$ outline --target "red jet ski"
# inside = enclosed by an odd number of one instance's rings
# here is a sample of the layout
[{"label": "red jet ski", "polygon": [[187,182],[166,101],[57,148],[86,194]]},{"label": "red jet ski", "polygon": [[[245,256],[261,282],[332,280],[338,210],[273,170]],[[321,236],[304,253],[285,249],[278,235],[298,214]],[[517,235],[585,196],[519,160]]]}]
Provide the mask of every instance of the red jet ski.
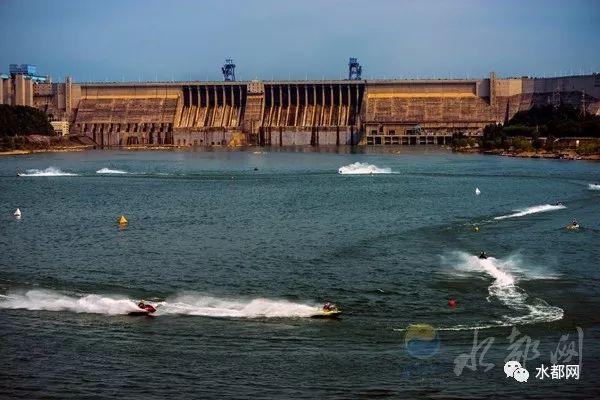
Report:
[{"label": "red jet ski", "polygon": [[156,308],[149,304],[145,304],[142,300],[138,305],[139,310],[129,312],[128,315],[133,316],[151,316],[155,311],[156,313]]}]

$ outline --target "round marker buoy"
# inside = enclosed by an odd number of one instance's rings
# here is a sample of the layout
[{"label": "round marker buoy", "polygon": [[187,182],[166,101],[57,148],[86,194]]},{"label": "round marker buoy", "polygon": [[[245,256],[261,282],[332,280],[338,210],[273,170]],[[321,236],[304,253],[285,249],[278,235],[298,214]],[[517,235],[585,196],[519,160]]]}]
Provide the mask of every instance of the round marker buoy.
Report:
[{"label": "round marker buoy", "polygon": [[22,214],[19,208],[17,208],[14,213],[13,215],[17,218],[21,218]]},{"label": "round marker buoy", "polygon": [[480,230],[481,229],[477,226],[476,225],[473,229],[474,232],[479,232]]},{"label": "round marker buoy", "polygon": [[448,300],[448,306],[452,308],[456,308],[457,304],[457,301],[453,298],[452,298]]}]

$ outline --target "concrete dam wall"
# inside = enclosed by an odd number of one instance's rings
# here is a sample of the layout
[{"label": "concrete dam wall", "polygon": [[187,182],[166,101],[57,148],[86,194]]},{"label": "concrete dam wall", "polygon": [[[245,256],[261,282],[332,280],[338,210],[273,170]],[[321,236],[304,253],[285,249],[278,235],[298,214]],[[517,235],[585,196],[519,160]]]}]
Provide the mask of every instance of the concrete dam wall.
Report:
[{"label": "concrete dam wall", "polygon": [[247,85],[235,83],[222,83],[202,84],[183,85],[179,104],[174,115],[174,125],[171,143],[179,146],[200,145],[228,145],[238,132],[242,119],[247,97]]},{"label": "concrete dam wall", "polygon": [[264,104],[257,120],[252,125],[258,128],[251,131],[256,135],[256,142],[261,145],[279,146],[300,145],[350,145],[358,143],[358,124],[360,120],[360,111],[364,89],[364,83],[347,81],[349,82],[326,82],[312,83],[306,82],[272,83],[264,84],[263,99]]},{"label": "concrete dam wall", "polygon": [[[492,72],[487,79],[412,80],[255,81],[237,82],[94,83],[78,84],[68,81],[63,84],[18,82],[33,88],[20,88],[18,93],[30,93],[32,105],[72,124],[71,132],[87,135],[100,146],[144,145],[215,146],[248,144],[265,146],[328,145],[444,144],[457,132],[478,136],[487,124],[505,122],[518,112],[538,105],[566,103],[592,114],[600,114],[600,74],[551,78],[498,78]],[[3,99],[10,99],[10,86],[3,82]]]}]

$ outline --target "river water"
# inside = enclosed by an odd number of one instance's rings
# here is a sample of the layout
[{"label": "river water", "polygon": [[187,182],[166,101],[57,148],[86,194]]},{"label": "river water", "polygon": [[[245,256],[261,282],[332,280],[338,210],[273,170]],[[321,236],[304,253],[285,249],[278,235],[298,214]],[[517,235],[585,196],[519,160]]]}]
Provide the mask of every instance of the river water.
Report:
[{"label": "river water", "polygon": [[[453,154],[437,149],[401,149],[397,151],[230,151],[148,152],[90,151],[0,158],[0,397],[15,398],[375,398],[592,398],[598,395],[600,356],[600,185],[600,164]],[[580,376],[535,378],[537,368],[553,364],[578,365]],[[325,300],[335,302],[344,310],[341,320],[312,319]],[[502,368],[508,360],[518,360],[530,375],[526,383],[507,376]],[[155,317],[129,317],[140,297],[158,307]],[[563,228],[575,218],[582,224],[578,231]],[[116,222],[124,214],[130,222],[122,228]],[[484,260],[476,257],[483,249],[489,256]],[[12,216],[18,206],[22,218]]]}]

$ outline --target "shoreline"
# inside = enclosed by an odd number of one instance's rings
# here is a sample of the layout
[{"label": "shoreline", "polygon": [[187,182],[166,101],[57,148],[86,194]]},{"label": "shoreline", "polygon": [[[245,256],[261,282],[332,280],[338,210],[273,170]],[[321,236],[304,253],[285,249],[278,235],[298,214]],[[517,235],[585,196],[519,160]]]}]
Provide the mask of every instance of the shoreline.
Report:
[{"label": "shoreline", "polygon": [[[510,152],[499,149],[495,150],[483,150],[476,148],[460,148],[451,150],[454,152],[464,154],[478,154],[520,158],[569,160],[574,161],[595,161],[600,162],[600,154],[582,155],[577,154],[575,150],[572,149],[561,152]],[[160,145],[158,146],[125,146],[97,150],[108,150],[129,151],[133,152],[142,151],[184,151],[202,148],[203,149],[238,150],[246,150],[254,148],[261,152],[270,149],[266,149],[259,146],[237,146],[233,147],[225,146],[205,146],[187,147],[172,145]],[[82,152],[95,149],[95,145],[76,145],[74,146],[60,146],[47,148],[29,149],[0,150],[0,156],[9,156],[28,155],[40,153],[57,153]],[[396,149],[403,148],[419,148],[419,146],[358,146],[364,149],[368,149],[389,150],[381,153],[400,154]],[[312,150],[319,150],[319,147],[310,146]],[[448,150],[443,146],[439,146],[440,150]],[[293,146],[288,150],[294,150]],[[277,147],[277,151],[283,148]],[[390,152],[393,148],[395,151]]]},{"label": "shoreline", "polygon": [[79,146],[75,146],[61,147],[41,149],[26,149],[4,150],[0,151],[0,156],[28,155],[32,154],[41,153],[57,153],[76,152],[80,152],[90,150],[95,146],[89,145],[81,145]]},{"label": "shoreline", "polygon": [[520,152],[512,152],[499,149],[489,150],[483,150],[476,148],[459,148],[452,151],[465,154],[475,154],[492,155],[506,157],[538,159],[552,159],[578,161],[600,161],[600,154],[578,155],[574,149],[570,149],[559,152],[532,151]]}]

